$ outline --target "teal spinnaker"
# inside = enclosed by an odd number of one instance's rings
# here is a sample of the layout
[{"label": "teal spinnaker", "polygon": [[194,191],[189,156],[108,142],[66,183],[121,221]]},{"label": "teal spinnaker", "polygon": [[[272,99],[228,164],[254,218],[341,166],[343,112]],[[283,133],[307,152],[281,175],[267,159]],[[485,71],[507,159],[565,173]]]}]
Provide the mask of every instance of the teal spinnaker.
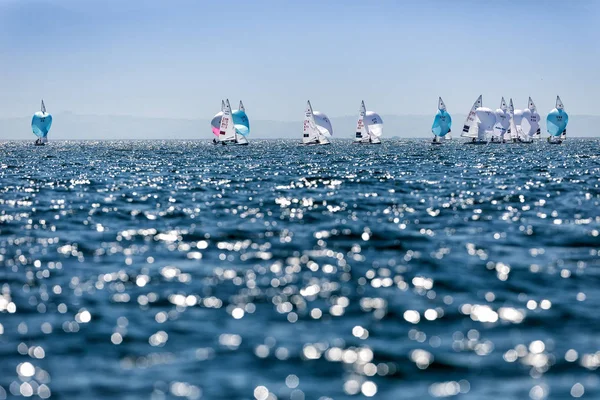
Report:
[{"label": "teal spinnaker", "polygon": [[52,117],[49,113],[45,113],[40,110],[33,115],[31,124],[33,133],[38,137],[43,138],[47,136],[49,131],[52,124]]},{"label": "teal spinnaker", "polygon": [[560,136],[565,130],[567,126],[568,122],[568,114],[563,110],[554,108],[548,115],[547,118],[547,129],[548,133],[552,136]]},{"label": "teal spinnaker", "polygon": [[236,130],[236,133],[245,136],[249,135],[250,131],[249,119],[245,111],[239,110],[234,110],[232,114],[233,118],[234,126]]},{"label": "teal spinnaker", "polygon": [[433,122],[432,129],[433,134],[440,137],[444,137],[451,129],[452,120],[450,114],[443,110],[438,110]]}]

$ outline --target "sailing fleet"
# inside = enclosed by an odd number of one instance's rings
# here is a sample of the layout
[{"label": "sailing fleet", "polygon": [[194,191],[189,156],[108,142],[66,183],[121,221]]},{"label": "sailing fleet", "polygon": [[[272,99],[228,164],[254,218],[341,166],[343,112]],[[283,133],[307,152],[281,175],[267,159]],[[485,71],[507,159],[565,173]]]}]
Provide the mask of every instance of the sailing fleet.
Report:
[{"label": "sailing fleet", "polygon": [[[513,99],[510,99],[508,108],[504,98],[501,99],[500,107],[494,111],[487,107],[483,107],[481,94],[473,105],[464,123],[461,137],[472,139],[465,144],[481,145],[489,143],[532,143],[537,139],[541,139],[540,116],[533,100],[529,96],[527,108],[523,110],[514,109]],[[566,139],[566,128],[568,121],[568,116],[564,109],[564,105],[557,95],[556,106],[549,114],[547,118],[547,130],[550,135],[548,142],[554,144],[559,144]]]},{"label": "sailing fleet", "polygon": [[[514,109],[513,99],[509,99],[509,104],[502,98],[498,109],[494,110],[483,106],[483,98],[481,94],[474,103],[463,125],[461,136],[468,139],[464,144],[481,145],[492,143],[533,143],[535,139],[541,138],[540,117],[533,101],[530,96],[526,110]],[[249,117],[241,100],[238,109],[232,110],[229,100],[221,101],[221,109],[211,120],[214,145],[249,145],[248,137],[250,133]],[[307,101],[303,125],[302,145],[330,145],[334,130],[331,121],[325,113],[313,110],[311,102]],[[380,115],[373,111],[367,111],[364,101],[361,101],[354,139],[354,144],[380,144],[383,133],[383,120]],[[568,116],[558,95],[555,108],[551,110],[547,117],[548,143],[559,144],[566,139]],[[442,140],[451,140],[452,119],[441,96],[438,100],[438,108],[431,130],[434,136],[432,141],[434,145],[442,144]],[[47,112],[43,99],[40,110],[34,113],[31,124],[32,130],[36,137],[35,146],[44,146],[48,141],[48,136],[52,123],[52,116]]]}]

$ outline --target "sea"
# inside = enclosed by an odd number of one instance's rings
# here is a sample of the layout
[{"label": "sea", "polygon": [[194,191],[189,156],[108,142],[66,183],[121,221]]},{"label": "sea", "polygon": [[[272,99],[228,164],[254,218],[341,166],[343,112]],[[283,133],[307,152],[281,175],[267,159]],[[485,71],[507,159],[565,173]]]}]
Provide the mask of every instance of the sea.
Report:
[{"label": "sea", "polygon": [[214,146],[208,141],[52,141],[45,147],[34,147],[32,141],[0,142],[0,398],[103,399],[341,400],[348,399],[600,399],[600,139],[569,139],[559,146],[546,143],[467,146],[457,139],[433,147],[428,140],[386,139],[381,146],[357,145],[338,139],[329,146],[301,147],[298,140],[252,140],[249,146]]}]

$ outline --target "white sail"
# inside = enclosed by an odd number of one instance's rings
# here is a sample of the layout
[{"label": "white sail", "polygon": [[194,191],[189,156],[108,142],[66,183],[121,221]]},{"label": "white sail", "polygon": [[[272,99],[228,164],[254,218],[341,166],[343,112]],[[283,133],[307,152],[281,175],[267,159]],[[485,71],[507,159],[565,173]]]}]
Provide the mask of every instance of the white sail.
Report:
[{"label": "white sail", "polygon": [[329,139],[325,136],[324,135],[320,135],[319,134],[318,139],[319,144],[324,145],[328,144],[330,143]]},{"label": "white sail", "polygon": [[481,141],[485,141],[488,135],[492,134],[496,119],[494,111],[489,108],[485,107],[477,107],[476,111],[478,130],[478,134],[477,138]]},{"label": "white sail", "polygon": [[517,139],[521,141],[529,141],[530,139],[525,133],[523,129],[522,123],[523,121],[523,110],[515,110],[513,118],[514,124],[515,124],[516,134]]},{"label": "white sail", "polygon": [[518,138],[518,134],[516,126],[514,119],[515,111],[513,102],[512,97],[509,102],[509,109],[510,123],[509,128],[507,133],[509,137],[511,140],[515,140]]},{"label": "white sail", "polygon": [[564,106],[559,96],[557,96],[556,103],[556,109],[559,110],[564,110]]},{"label": "white sail", "polygon": [[361,103],[359,114],[354,141],[357,142],[368,142],[369,136],[364,123],[364,119],[366,114],[366,108],[363,100]]},{"label": "white sail", "polygon": [[364,120],[364,124],[366,129],[369,136],[369,141],[372,143],[381,143],[380,137],[382,136],[383,132],[383,121],[380,115],[372,111],[367,111]]},{"label": "white sail", "polygon": [[495,111],[495,115],[496,121],[493,130],[493,137],[497,140],[504,140],[508,139],[507,131],[509,131],[510,123],[510,116],[507,110],[507,106],[504,98],[502,97],[501,101],[500,108]]},{"label": "white sail", "polygon": [[531,97],[529,97],[528,102],[528,109],[532,111],[536,111],[536,107]]},{"label": "white sail", "polygon": [[443,101],[441,97],[439,97],[438,106],[438,110],[442,111],[446,111],[446,107],[444,102]]},{"label": "white sail", "polygon": [[46,114],[46,109],[43,99],[41,101],[41,112],[44,114]]},{"label": "white sail", "polygon": [[478,125],[476,122],[477,118],[476,113],[477,108],[482,107],[482,95],[480,95],[473,105],[465,121],[461,135],[463,137],[475,138],[478,137]]},{"label": "white sail", "polygon": [[310,101],[308,101],[307,104],[303,126],[303,143],[306,144],[317,143],[319,138],[319,134],[314,118],[312,107]]},{"label": "white sail", "polygon": [[221,108],[221,112],[223,112],[225,108],[225,103],[222,99]]},{"label": "white sail", "polygon": [[241,111],[244,111],[245,113],[245,108],[241,100],[240,100],[239,104],[239,108],[237,108]]},{"label": "white sail", "polygon": [[235,141],[236,137],[235,129],[232,118],[232,113],[230,104],[227,98],[221,119],[220,129],[219,136],[219,141],[224,142],[231,141]]},{"label": "white sail", "polygon": [[327,115],[319,111],[314,111],[313,114],[314,120],[320,135],[327,137],[333,136],[333,128],[330,120]]},{"label": "white sail", "polygon": [[523,118],[521,122],[521,126],[525,136],[532,138],[537,136],[537,138],[541,137],[541,130],[539,124],[541,118],[539,114],[537,113],[535,105],[530,96],[528,103],[528,108],[522,112]]},{"label": "white sail", "polygon": [[246,137],[242,135],[236,133],[235,136],[236,140],[235,138],[236,143],[240,145],[244,145],[249,143]]}]

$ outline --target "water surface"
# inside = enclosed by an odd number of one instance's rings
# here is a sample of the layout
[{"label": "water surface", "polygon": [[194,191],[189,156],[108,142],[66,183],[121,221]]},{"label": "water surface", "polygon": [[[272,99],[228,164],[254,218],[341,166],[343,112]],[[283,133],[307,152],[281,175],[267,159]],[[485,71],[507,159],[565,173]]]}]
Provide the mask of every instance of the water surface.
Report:
[{"label": "water surface", "polygon": [[463,146],[456,141],[433,147],[424,141],[386,140],[382,146],[357,146],[343,140],[324,147],[300,147],[297,141],[253,141],[249,147],[213,146],[206,141],[170,141],[54,142],[37,149],[29,141],[0,144],[0,399],[21,396],[60,399],[346,399],[370,397],[385,399],[449,398],[472,399],[535,399],[600,398],[600,290],[600,173],[599,140],[571,140],[563,144]]}]

